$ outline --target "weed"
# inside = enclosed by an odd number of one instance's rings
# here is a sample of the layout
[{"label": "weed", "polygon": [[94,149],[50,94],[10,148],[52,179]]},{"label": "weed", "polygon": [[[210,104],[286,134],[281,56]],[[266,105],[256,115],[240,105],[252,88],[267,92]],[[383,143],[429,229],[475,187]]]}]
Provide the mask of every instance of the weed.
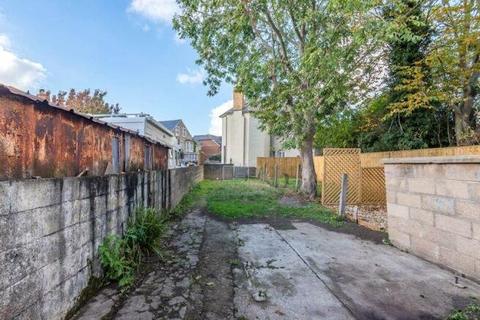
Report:
[{"label": "weed", "polygon": [[480,319],[480,305],[475,303],[470,305],[466,308],[463,310],[457,310],[450,314],[447,320],[476,320]]},{"label": "weed", "polygon": [[235,268],[236,266],[237,268],[241,266],[241,261],[238,259],[230,259],[229,262],[230,265]]},{"label": "weed", "polygon": [[108,235],[105,239],[101,246],[99,247],[100,259],[103,268],[104,268],[106,276],[109,280],[118,281],[119,285],[122,287],[128,286],[132,284],[134,277],[135,260],[130,257],[131,252],[127,249],[125,240],[115,235]]},{"label": "weed", "polygon": [[115,281],[123,288],[128,287],[133,283],[135,272],[145,255],[155,254],[160,255],[160,240],[165,228],[165,222],[156,210],[149,208],[137,210],[134,217],[129,221],[127,229],[123,237],[112,235],[107,236],[99,247],[100,261],[108,280]]},{"label": "weed", "polygon": [[393,246],[392,242],[391,241],[388,237],[388,236],[386,237],[382,240],[383,244],[391,246]]}]

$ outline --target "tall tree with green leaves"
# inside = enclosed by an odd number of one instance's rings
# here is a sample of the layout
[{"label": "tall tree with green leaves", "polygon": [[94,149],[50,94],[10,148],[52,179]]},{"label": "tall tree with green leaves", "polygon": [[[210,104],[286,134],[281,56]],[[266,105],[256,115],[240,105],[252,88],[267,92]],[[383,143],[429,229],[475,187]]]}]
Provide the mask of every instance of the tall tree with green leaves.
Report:
[{"label": "tall tree with green leaves", "polygon": [[369,104],[365,105],[357,115],[360,125],[358,134],[358,142],[363,150],[374,151],[413,149],[431,147],[439,147],[453,144],[451,137],[453,123],[452,112],[442,103],[426,92],[432,91],[434,84],[431,68],[426,59],[432,46],[432,39],[436,38],[434,31],[434,24],[431,20],[431,1],[423,0],[391,0],[384,3],[382,17],[387,21],[386,44],[386,64],[388,68],[388,74],[385,91]]},{"label": "tall tree with green leaves", "polygon": [[[480,133],[478,127],[478,111],[475,103],[479,99],[480,61],[480,2],[476,0],[435,0],[430,2],[428,9],[430,22],[434,29],[435,34],[423,60],[414,66],[403,70],[405,77],[403,83],[398,87],[412,92],[408,99],[397,104],[393,111],[397,113],[410,112],[423,107],[425,103],[441,103],[454,113],[455,121],[455,138],[458,145],[480,142]],[[425,73],[422,65],[428,66],[429,74]]]},{"label": "tall tree with green leaves", "polygon": [[215,94],[224,79],[232,83],[244,93],[251,108],[265,130],[294,142],[301,151],[302,165],[302,178],[301,191],[314,198],[316,191],[316,177],[313,162],[313,141],[319,122],[326,117],[342,110],[348,103],[353,105],[358,102],[368,89],[375,64],[377,20],[373,18],[372,7],[375,1],[359,0],[321,0],[301,1],[277,0],[178,0],[181,11],[174,20],[174,26],[182,38],[189,38],[199,55],[199,62],[208,73],[205,84],[209,86],[209,94]]}]

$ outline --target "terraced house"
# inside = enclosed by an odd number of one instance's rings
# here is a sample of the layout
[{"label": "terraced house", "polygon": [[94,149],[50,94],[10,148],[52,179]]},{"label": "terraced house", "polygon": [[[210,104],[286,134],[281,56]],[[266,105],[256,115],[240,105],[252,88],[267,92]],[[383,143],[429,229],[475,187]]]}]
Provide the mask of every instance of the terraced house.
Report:
[{"label": "terraced house", "polygon": [[181,119],[164,121],[160,123],[169,130],[174,133],[178,147],[178,156],[179,162],[181,166],[185,166],[193,164],[198,164],[198,149],[195,141],[184,123]]}]

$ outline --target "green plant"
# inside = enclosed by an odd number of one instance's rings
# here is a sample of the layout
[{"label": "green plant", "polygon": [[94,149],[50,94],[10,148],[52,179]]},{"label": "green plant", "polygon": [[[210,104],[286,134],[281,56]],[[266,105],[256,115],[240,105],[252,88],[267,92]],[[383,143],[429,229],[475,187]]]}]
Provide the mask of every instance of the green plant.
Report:
[{"label": "green plant", "polygon": [[107,279],[118,282],[121,287],[128,287],[133,283],[135,270],[137,269],[145,255],[155,254],[160,255],[160,240],[165,228],[165,220],[161,218],[157,211],[151,208],[142,208],[136,210],[134,217],[129,221],[127,229],[123,237],[112,235],[107,236],[99,248],[100,260],[102,267],[104,268]]},{"label": "green plant", "polygon": [[451,313],[447,319],[448,320],[476,320],[480,319],[480,305],[475,303],[468,306],[468,307],[463,310],[457,310]]},{"label": "green plant", "polygon": [[134,249],[135,245],[139,247],[137,249],[144,253],[150,254],[153,253],[159,253],[159,244],[158,242],[165,230],[165,220],[161,218],[161,217],[155,209],[151,208],[141,208],[136,210],[134,219],[129,221],[129,226],[125,235],[128,244]]},{"label": "green plant", "polygon": [[100,259],[101,264],[105,271],[105,274],[108,279],[113,281],[117,281],[121,287],[129,286],[133,282],[134,276],[133,278],[135,263],[130,258],[126,250],[125,240],[115,235],[108,235],[99,247]]}]

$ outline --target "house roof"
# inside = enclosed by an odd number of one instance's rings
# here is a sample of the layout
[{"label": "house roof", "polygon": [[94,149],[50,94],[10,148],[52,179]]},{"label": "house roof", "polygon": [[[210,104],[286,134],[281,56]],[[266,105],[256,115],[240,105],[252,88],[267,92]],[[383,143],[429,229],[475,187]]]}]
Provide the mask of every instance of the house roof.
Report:
[{"label": "house roof", "polygon": [[19,98],[26,99],[33,103],[43,103],[44,105],[57,110],[71,113],[77,116],[93,123],[106,126],[119,131],[127,133],[133,136],[137,136],[151,143],[163,146],[167,148],[172,148],[165,144],[149,138],[142,135],[135,131],[124,128],[120,126],[111,124],[97,119],[90,115],[85,114],[77,112],[73,109],[51,104],[46,100],[30,94],[10,86],[4,85],[0,83],[0,95],[5,94],[14,96]]},{"label": "house roof", "polygon": [[122,126],[123,123],[135,122],[140,120],[149,122],[160,130],[172,137],[174,136],[173,132],[164,126],[161,122],[156,120],[148,114],[144,113],[121,113],[117,114],[102,114],[98,115],[93,113],[91,116],[98,119],[103,119],[103,121],[117,125]]},{"label": "house roof", "polygon": [[206,135],[197,135],[193,137],[194,140],[198,142],[198,141],[207,140],[212,140],[216,142],[217,144],[221,145],[222,139],[222,138],[223,137],[214,135],[208,134],[204,134]]},{"label": "house roof", "polygon": [[249,106],[247,102],[245,102],[244,108],[240,110],[233,107],[228,110],[219,116],[221,118],[222,118],[228,115],[233,113],[235,111],[242,111],[242,113],[246,113],[250,112],[250,110]]},{"label": "house roof", "polygon": [[174,128],[183,120],[179,119],[176,119],[178,120],[174,120],[160,121],[166,128],[170,130],[174,130]]}]

